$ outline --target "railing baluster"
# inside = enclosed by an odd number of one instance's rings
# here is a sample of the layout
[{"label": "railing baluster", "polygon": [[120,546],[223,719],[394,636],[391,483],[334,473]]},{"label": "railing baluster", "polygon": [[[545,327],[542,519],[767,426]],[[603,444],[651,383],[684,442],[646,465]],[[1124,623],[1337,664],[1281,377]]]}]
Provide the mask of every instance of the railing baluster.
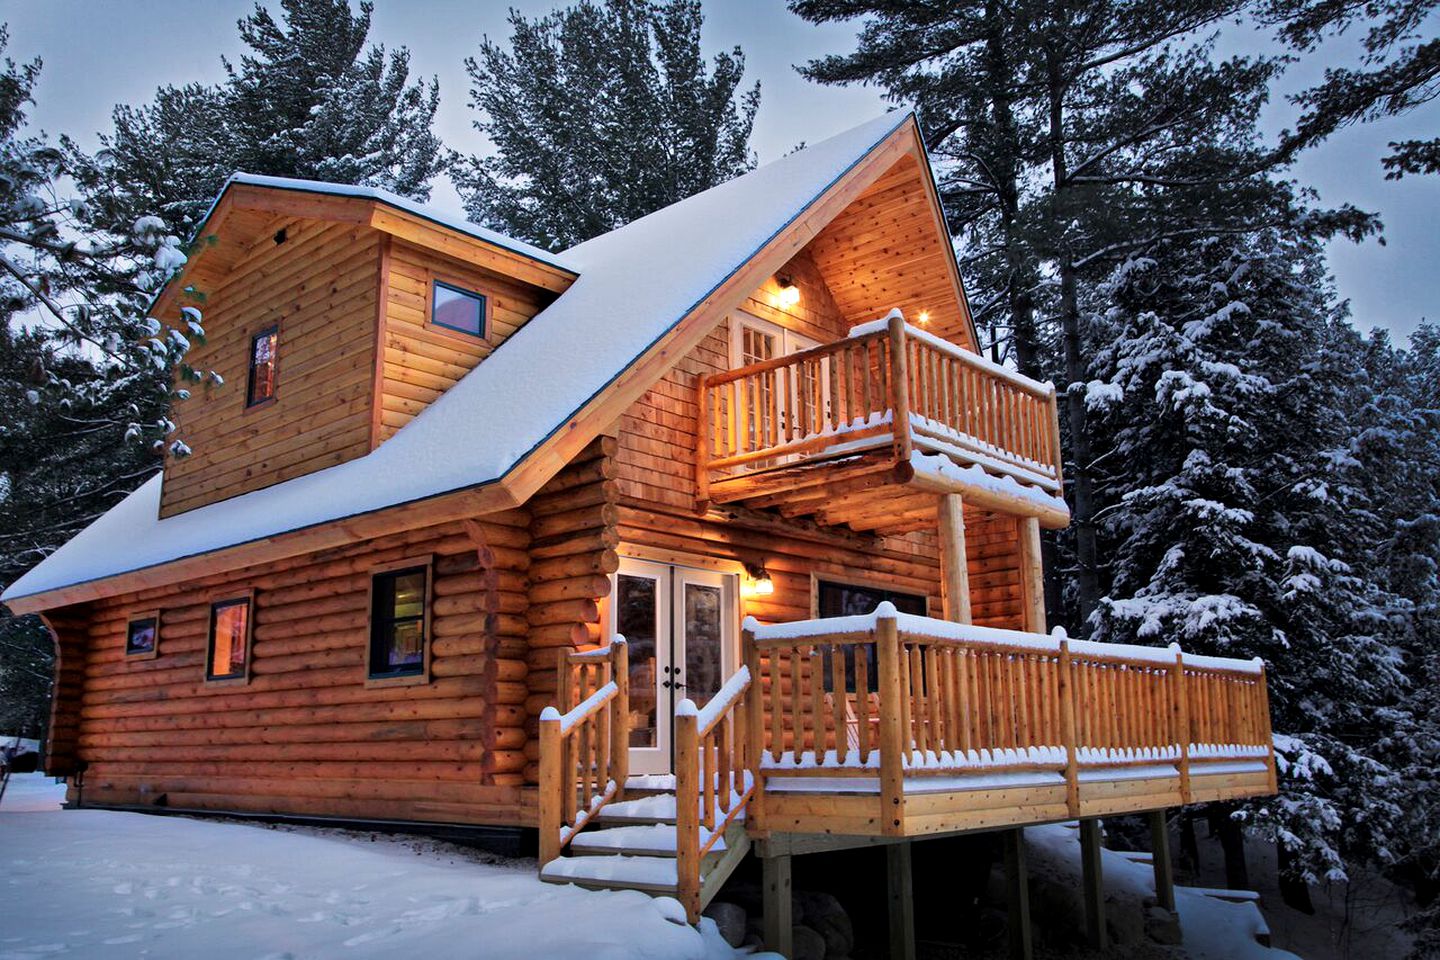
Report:
[{"label": "railing baluster", "polygon": [[913,720],[914,692],[909,654],[904,643],[901,641],[899,648],[899,663],[900,689],[905,701],[896,705],[902,716],[902,740],[905,759],[908,765],[912,758],[915,734]]},{"label": "railing baluster", "polygon": [[831,643],[828,647],[831,664],[831,705],[835,734],[835,746],[837,763],[844,765],[848,751],[848,724],[846,718],[847,684],[844,650],[841,646]]},{"label": "railing baluster", "polygon": [[872,745],[870,721],[869,645],[862,643],[855,645],[856,699],[857,731],[861,766],[867,764]]},{"label": "railing baluster", "polygon": [[802,721],[802,697],[801,656],[798,648],[790,653],[791,677],[791,727],[792,741],[791,746],[795,763],[800,763],[804,745],[804,739]]},{"label": "railing baluster", "polygon": [[820,645],[812,645],[809,659],[808,670],[810,689],[810,708],[813,733],[812,740],[813,750],[816,766],[823,764],[827,747],[826,714],[824,707],[824,696],[823,663]]}]

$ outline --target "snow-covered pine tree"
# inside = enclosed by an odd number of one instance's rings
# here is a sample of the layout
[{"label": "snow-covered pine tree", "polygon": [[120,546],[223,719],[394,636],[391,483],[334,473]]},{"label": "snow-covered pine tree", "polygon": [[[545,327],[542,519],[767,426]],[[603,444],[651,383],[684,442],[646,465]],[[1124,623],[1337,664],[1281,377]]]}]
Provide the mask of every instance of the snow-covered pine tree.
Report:
[{"label": "snow-covered pine tree", "polygon": [[701,50],[702,11],[699,0],[588,0],[533,20],[511,11],[512,36],[507,46],[487,39],[466,63],[471,79],[471,106],[479,113],[473,125],[496,145],[495,154],[458,159],[452,171],[471,219],[551,249],[562,249],[609,230],[738,175],[755,165],[749,139],[760,96],[759,84],[740,93],[745,58],[740,48],[716,55],[708,68]]},{"label": "snow-covered pine tree", "polygon": [[66,147],[86,193],[94,224],[119,232],[144,214],[161,216],[170,230],[188,235],[227,177],[236,171],[377,186],[417,199],[428,199],[431,179],[445,166],[444,148],[432,128],[439,97],[437,80],[410,82],[409,50],[367,46],[373,3],[362,2],[356,15],[347,0],[281,0],[278,20],[261,4],[237,25],[248,50],[237,63],[225,62],[226,78],[221,84],[160,87],[153,102],[140,107],[117,106],[111,133],[102,136],[102,148],[91,157],[71,141]]},{"label": "snow-covered pine tree", "polygon": [[1345,876],[1347,860],[1389,861],[1402,843],[1403,801],[1386,742],[1408,722],[1409,678],[1402,665],[1413,627],[1407,606],[1366,568],[1376,506],[1369,465],[1355,456],[1354,412],[1365,387],[1352,332],[1332,301],[1317,242],[1271,229],[1255,235],[1218,236],[1160,244],[1120,266],[1099,293],[1108,306],[1101,321],[1108,346],[1098,351],[1085,397],[1097,425],[1104,475],[1098,479],[1111,584],[1095,615],[1095,637],[1120,642],[1177,642],[1190,651],[1262,659],[1267,663],[1282,794],[1250,804],[1238,815],[1279,844],[1293,896],[1308,882]]}]

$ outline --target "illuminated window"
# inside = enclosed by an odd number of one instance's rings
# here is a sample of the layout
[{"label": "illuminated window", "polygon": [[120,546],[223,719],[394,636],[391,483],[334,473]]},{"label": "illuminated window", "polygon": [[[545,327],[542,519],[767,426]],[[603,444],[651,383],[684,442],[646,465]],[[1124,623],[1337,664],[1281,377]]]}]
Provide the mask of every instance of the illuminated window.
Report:
[{"label": "illuminated window", "polygon": [[449,285],[436,280],[433,285],[432,310],[431,321],[437,325],[479,337],[485,336],[486,297]]},{"label": "illuminated window", "polygon": [[372,582],[372,602],[369,659],[369,678],[374,679],[405,677],[424,677],[426,670],[427,611],[429,595],[429,569],[427,565],[416,565],[374,574]]},{"label": "illuminated window", "polygon": [[273,398],[275,394],[277,365],[278,326],[273,326],[252,337],[250,349],[247,406],[257,405]]},{"label": "illuminated window", "polygon": [[215,602],[211,607],[210,628],[206,674],[206,680],[242,679],[248,676],[248,661],[250,642],[251,598],[247,597]]},{"label": "illuminated window", "polygon": [[158,652],[159,628],[159,613],[148,613],[129,621],[127,628],[125,652],[127,658],[140,659],[149,659],[155,657]]}]

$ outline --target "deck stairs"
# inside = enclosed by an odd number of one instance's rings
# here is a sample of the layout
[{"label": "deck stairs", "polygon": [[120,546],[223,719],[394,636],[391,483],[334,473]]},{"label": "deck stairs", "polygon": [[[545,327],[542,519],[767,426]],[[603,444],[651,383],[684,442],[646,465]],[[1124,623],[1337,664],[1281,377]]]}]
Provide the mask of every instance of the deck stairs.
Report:
[{"label": "deck stairs", "polygon": [[[627,782],[624,800],[604,805],[592,822],[571,839],[565,855],[543,866],[539,877],[546,882],[572,884],[592,890],[636,890],[655,896],[676,896],[679,892],[676,864],[676,801],[673,776],[632,776]],[[731,825],[704,856],[701,866],[701,905],[706,905],[749,850],[750,844],[742,820]]]}]

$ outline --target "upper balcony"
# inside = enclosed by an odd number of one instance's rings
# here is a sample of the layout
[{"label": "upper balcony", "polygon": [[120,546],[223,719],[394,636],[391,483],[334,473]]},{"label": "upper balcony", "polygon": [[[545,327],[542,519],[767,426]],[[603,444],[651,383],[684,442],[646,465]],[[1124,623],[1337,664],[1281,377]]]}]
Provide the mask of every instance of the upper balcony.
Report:
[{"label": "upper balcony", "polygon": [[1061,527],[1067,524],[1054,386],[1032,380],[905,322],[897,309],[883,319],[855,327],[844,340],[702,378],[698,388],[700,450],[697,459],[697,483],[701,501],[775,508],[786,515],[885,534],[931,529],[936,525],[937,494],[959,493],[966,503],[986,510],[1037,517],[1044,527]]}]

